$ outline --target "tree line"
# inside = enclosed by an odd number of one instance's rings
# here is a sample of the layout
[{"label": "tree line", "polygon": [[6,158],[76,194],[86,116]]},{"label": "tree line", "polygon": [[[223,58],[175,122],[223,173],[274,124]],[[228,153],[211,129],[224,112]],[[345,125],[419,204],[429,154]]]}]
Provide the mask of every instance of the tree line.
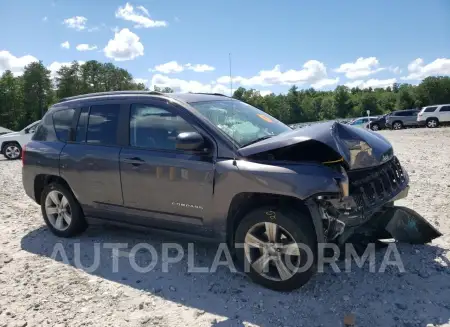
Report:
[{"label": "tree line", "polygon": [[[442,103],[450,103],[450,77],[438,76],[425,78],[420,84],[416,85],[396,83],[386,89],[380,88],[349,88],[345,86],[338,86],[332,91],[322,91],[311,88],[307,89],[300,89],[294,85],[284,94],[275,94],[261,95],[257,90],[240,87],[234,91],[233,97],[246,102],[264,111],[287,124],[363,116],[368,109],[372,115],[378,115],[400,109],[418,108],[423,106]],[[40,62],[32,62],[24,68],[24,73],[20,76],[14,76],[11,71],[4,72],[0,79],[0,126],[15,130],[19,130],[34,121],[40,119],[48,107],[62,98],[86,93],[122,90],[148,90],[144,84],[135,82],[129,72],[110,63],[102,63],[93,60],[80,64],[75,61],[69,65],[61,67],[54,75]],[[168,87],[160,88],[155,85],[154,90],[168,93],[174,91]]]}]

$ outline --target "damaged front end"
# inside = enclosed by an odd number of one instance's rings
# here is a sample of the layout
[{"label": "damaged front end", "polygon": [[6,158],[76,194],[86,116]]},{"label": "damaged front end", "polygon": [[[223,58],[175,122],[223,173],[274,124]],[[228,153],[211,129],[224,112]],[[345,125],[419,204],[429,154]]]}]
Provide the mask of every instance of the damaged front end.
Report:
[{"label": "damaged front end", "polygon": [[394,201],[407,197],[409,189],[409,176],[395,155],[391,144],[381,134],[339,123],[334,122],[315,125],[285,133],[240,149],[241,155],[256,159],[295,162],[320,162],[336,172],[335,180],[340,190],[339,194],[324,194],[314,197],[314,205],[323,225],[323,241],[344,244],[356,236],[368,242],[376,240],[393,238],[401,242],[425,244],[442,235],[418,213],[405,207],[395,206]]}]

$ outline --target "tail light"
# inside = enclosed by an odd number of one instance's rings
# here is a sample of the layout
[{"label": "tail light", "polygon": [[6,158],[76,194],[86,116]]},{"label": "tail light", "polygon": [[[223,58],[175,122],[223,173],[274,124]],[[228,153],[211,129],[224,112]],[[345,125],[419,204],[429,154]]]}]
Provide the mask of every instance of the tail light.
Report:
[{"label": "tail light", "polygon": [[422,116],[423,114],[424,113],[419,113],[418,116]]},{"label": "tail light", "polygon": [[22,149],[21,159],[22,163],[22,166],[24,166],[25,153],[26,145],[24,145]]}]

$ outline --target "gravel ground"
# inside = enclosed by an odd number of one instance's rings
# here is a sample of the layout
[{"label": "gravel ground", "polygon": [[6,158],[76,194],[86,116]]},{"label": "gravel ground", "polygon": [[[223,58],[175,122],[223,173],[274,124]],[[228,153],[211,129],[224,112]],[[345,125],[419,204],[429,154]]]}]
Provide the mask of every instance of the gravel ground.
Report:
[{"label": "gravel ground", "polygon": [[[151,272],[143,274],[132,269],[129,251],[136,243],[149,242],[161,254],[161,242],[181,242],[172,236],[137,233],[116,228],[92,227],[78,239],[63,240],[54,236],[44,227],[39,207],[26,196],[22,188],[20,161],[0,160],[0,326],[199,326],[343,326],[344,315],[354,314],[357,326],[450,326],[450,165],[450,129],[418,129],[382,132],[393,143],[398,157],[408,170],[411,178],[411,192],[407,199],[399,201],[422,214],[445,235],[425,246],[398,245],[398,249],[406,271],[402,273],[392,265],[383,273],[370,273],[368,265],[361,268],[354,267],[351,272],[334,272],[330,269],[318,274],[303,289],[289,293],[277,293],[252,284],[243,275],[231,273],[225,266],[213,274],[189,273],[187,259],[169,266],[169,272],[163,273],[159,263]],[[195,266],[211,267],[217,248],[209,244],[195,243]],[[102,246],[109,242],[125,243],[129,246],[114,257],[111,250]],[[138,265],[145,266],[152,256],[146,251],[138,251],[134,257]],[[79,269],[78,260],[87,268],[94,262],[94,257],[100,258],[100,266],[96,269]],[[61,255],[53,256],[55,245],[65,250],[68,259],[65,263]],[[383,260],[384,250],[377,252],[377,265]],[[114,259],[118,265],[118,272],[113,271]],[[95,248],[96,243],[102,244],[97,254]],[[181,241],[184,249],[188,249],[186,241]],[[76,256],[78,249],[82,256]]]}]

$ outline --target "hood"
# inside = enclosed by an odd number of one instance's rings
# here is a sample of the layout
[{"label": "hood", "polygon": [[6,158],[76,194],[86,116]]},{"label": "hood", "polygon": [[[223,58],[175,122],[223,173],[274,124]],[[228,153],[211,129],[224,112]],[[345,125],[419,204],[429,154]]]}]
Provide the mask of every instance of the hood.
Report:
[{"label": "hood", "polygon": [[265,140],[249,145],[238,150],[239,154],[245,157],[251,157],[256,156],[259,158],[267,157],[274,160],[303,161],[335,162],[343,161],[348,169],[357,169],[380,165],[393,157],[393,148],[389,141],[380,134],[375,132],[336,122],[326,122],[286,132]]},{"label": "hood", "polygon": [[9,137],[13,137],[17,136],[21,134],[20,132],[11,132],[3,134],[0,135],[0,139],[3,138]]}]

